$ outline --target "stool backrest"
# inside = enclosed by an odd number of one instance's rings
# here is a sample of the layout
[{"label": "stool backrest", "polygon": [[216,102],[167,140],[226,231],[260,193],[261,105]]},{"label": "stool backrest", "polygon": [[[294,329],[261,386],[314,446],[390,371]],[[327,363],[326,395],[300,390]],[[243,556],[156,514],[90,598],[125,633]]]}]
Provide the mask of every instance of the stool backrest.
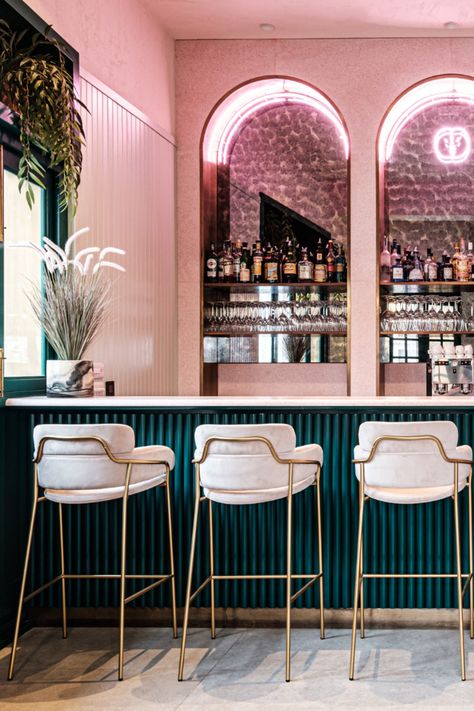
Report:
[{"label": "stool backrest", "polygon": [[[364,465],[365,481],[366,485],[395,488],[416,488],[445,486],[453,484],[454,465],[445,460],[436,442],[429,439],[393,440],[389,439],[379,442],[372,460]],[[451,459],[466,459],[466,455],[461,456],[456,450],[458,439],[458,431],[456,425],[450,421],[393,422],[367,421],[359,427],[359,445],[355,450],[355,459],[364,459],[368,457],[376,440],[381,437],[410,437],[431,436],[438,439],[447,457]],[[464,466],[462,477],[466,473]]]},{"label": "stool backrest", "polygon": [[214,440],[208,446],[205,459],[200,465],[201,483],[205,488],[238,491],[270,488],[288,485],[288,466],[277,463],[265,441],[229,441],[229,439],[251,437],[263,437],[270,441],[280,459],[290,459],[296,445],[296,436],[292,426],[284,424],[263,424],[261,425],[199,425],[194,433],[196,446],[195,459],[202,459],[207,440],[216,437],[225,439],[225,441]]},{"label": "stool backrest", "polygon": [[33,434],[35,457],[38,455],[39,447],[42,440],[49,437],[72,438],[58,440],[52,439],[44,442],[41,459],[38,463],[38,478],[40,486],[47,488],[62,489],[83,489],[110,486],[112,481],[117,482],[118,469],[125,471],[125,465],[117,464],[110,459],[100,442],[88,439],[78,440],[74,438],[98,437],[106,442],[112,454],[119,458],[124,457],[134,449],[135,443],[134,430],[130,427],[122,424],[62,425],[52,425],[47,424],[35,426]]}]

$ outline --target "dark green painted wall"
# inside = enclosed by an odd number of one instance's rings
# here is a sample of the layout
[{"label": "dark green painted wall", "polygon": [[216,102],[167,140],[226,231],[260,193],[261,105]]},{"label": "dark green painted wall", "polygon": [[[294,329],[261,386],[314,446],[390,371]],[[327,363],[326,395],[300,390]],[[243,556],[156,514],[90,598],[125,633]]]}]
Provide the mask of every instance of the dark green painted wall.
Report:
[{"label": "dark green painted wall", "polygon": [[[183,601],[192,519],[194,478],[192,464],[194,429],[201,423],[234,423],[287,422],[296,429],[298,444],[316,442],[323,445],[325,460],[322,476],[326,606],[336,608],[351,608],[357,516],[357,488],[351,461],[359,424],[366,419],[402,420],[451,419],[458,425],[461,443],[474,443],[474,414],[470,408],[436,411],[340,408],[334,409],[172,409],[73,409],[47,410],[7,408],[0,409],[1,512],[0,571],[1,581],[0,622],[12,621],[27,531],[32,485],[31,463],[33,425],[42,422],[78,423],[119,422],[133,426],[138,445],[163,443],[176,452],[176,467],[172,476],[178,603]],[[367,570],[382,572],[454,572],[452,500],[429,505],[398,507],[371,502],[368,511],[366,537]],[[216,505],[216,573],[247,572],[283,572],[286,522],[285,502],[257,506],[227,507]],[[120,505],[116,502],[106,504],[70,507],[66,519],[68,572],[118,572]],[[132,498],[129,543],[129,572],[162,572],[167,566],[164,499],[162,490],[154,490]],[[371,581],[367,587],[366,605],[370,607],[454,607],[455,603],[454,581]],[[220,606],[279,607],[284,605],[283,582],[218,582],[216,603]],[[33,559],[31,584],[36,585],[58,573],[57,508],[48,502],[40,516]],[[317,570],[317,544],[315,539],[314,494],[311,489],[295,497],[295,570],[308,571]],[[69,584],[69,604],[73,606],[108,606],[117,604],[116,582],[82,582]],[[205,525],[200,531],[196,570],[201,579],[208,575],[207,531]],[[170,604],[165,585],[138,601],[138,605],[161,606]],[[313,607],[319,603],[316,586],[297,601],[298,606]],[[36,604],[58,606],[58,590],[43,594]],[[467,524],[467,494],[461,497],[462,521]],[[464,526],[464,561],[467,565],[467,525]],[[210,604],[207,591],[196,602],[202,606]]]}]

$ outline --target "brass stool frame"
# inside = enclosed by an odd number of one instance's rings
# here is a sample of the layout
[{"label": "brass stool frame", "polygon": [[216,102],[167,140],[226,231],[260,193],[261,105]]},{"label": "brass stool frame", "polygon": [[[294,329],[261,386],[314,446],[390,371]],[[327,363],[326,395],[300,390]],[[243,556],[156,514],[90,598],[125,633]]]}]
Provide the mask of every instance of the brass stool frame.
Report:
[{"label": "brass stool frame", "polygon": [[[98,436],[45,436],[40,440],[34,461],[34,497],[19,599],[18,608],[8,674],[8,680],[12,680],[13,676],[23,604],[57,582],[61,582],[62,612],[62,622],[63,638],[67,637],[66,581],[84,579],[120,579],[119,650],[118,681],[123,681],[125,605],[167,581],[171,582],[173,638],[177,638],[177,623],[173,543],[169,481],[169,465],[166,461],[138,459],[126,459],[114,456],[106,440]],[[65,561],[62,504],[59,503],[60,562],[61,571],[59,575],[25,596],[26,583],[35,525],[37,506],[48,499],[40,494],[38,479],[38,465],[42,458],[45,444],[49,441],[88,442],[94,441],[100,444],[108,458],[115,463],[126,465],[126,471],[122,498],[121,567],[120,574],[69,574],[65,572]],[[170,574],[136,575],[126,574],[127,513],[128,509],[129,488],[134,465],[163,465],[166,469],[166,480],[157,486],[166,488],[170,566]],[[139,579],[156,581],[126,597],[125,593],[126,583],[130,579]]]},{"label": "brass stool frame", "polygon": [[[458,615],[460,650],[461,680],[465,681],[465,662],[463,620],[463,598],[466,591],[469,586],[470,634],[470,638],[474,639],[473,550],[472,491],[472,460],[453,459],[448,457],[441,441],[433,435],[419,435],[405,436],[385,435],[375,439],[368,457],[362,460],[353,460],[353,464],[360,465],[359,492],[359,516],[355,581],[354,586],[354,601],[349,679],[354,680],[354,672],[357,629],[357,613],[360,599],[360,637],[364,639],[364,605],[363,592],[364,580],[368,579],[393,578],[397,579],[406,578],[428,579],[433,578],[456,578],[457,583]],[[364,573],[363,554],[363,527],[365,502],[372,498],[365,494],[365,464],[372,461],[380,444],[385,441],[431,441],[435,443],[443,459],[447,462],[453,464],[453,490],[456,558],[456,573],[430,574],[425,573],[411,574],[390,574]],[[461,550],[458,500],[459,464],[467,464],[470,468],[467,483],[468,497],[469,573],[461,573]],[[467,578],[463,587],[462,578]]]},{"label": "brass stool frame", "polygon": [[[193,461],[195,468],[195,502],[188,578],[185,602],[181,649],[179,662],[178,681],[183,681],[186,644],[190,605],[197,595],[210,584],[211,600],[211,639],[215,639],[215,580],[262,580],[279,579],[286,580],[286,681],[290,682],[291,634],[291,604],[319,579],[320,590],[320,639],[325,638],[324,623],[323,568],[320,487],[320,478],[321,464],[315,460],[288,460],[280,458],[270,440],[262,436],[249,436],[232,438],[213,436],[206,440],[201,458]],[[287,530],[286,574],[234,575],[216,575],[214,571],[214,558],[212,500],[201,494],[200,466],[207,458],[210,446],[214,441],[227,442],[262,442],[267,446],[276,463],[288,465]],[[293,467],[298,464],[314,464],[316,468],[314,485],[316,493],[318,540],[319,573],[309,574],[292,574],[292,510],[293,488]],[[210,574],[192,593],[192,583],[200,504],[208,499],[210,568]],[[236,494],[251,494],[266,493],[261,489],[233,490],[211,489],[211,493]],[[292,594],[292,583],[294,579],[308,580],[299,590]]]}]

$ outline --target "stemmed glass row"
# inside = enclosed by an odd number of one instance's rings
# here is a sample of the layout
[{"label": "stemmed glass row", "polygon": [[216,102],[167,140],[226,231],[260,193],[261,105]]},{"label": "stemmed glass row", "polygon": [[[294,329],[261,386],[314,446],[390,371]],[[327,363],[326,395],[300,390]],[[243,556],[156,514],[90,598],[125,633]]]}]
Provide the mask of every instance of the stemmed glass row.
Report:
[{"label": "stemmed glass row", "polygon": [[262,333],[282,332],[291,333],[345,333],[347,329],[347,302],[343,300],[328,301],[324,300],[297,300],[293,301],[219,301],[206,304],[204,313],[205,325],[205,330],[209,332]]},{"label": "stemmed glass row", "polygon": [[474,304],[470,308],[470,314],[465,317],[461,311],[461,296],[431,295],[406,295],[402,296],[387,296],[384,310],[381,316],[381,330],[387,332],[433,332],[437,333],[444,332],[469,332],[474,330]]}]

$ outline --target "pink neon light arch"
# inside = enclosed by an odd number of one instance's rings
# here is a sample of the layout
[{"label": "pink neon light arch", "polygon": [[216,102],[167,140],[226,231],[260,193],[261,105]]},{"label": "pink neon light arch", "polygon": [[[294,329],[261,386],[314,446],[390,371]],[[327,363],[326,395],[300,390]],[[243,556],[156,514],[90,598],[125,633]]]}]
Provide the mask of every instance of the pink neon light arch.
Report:
[{"label": "pink neon light arch", "polygon": [[472,77],[457,75],[444,75],[425,80],[411,87],[398,98],[388,111],[383,121],[379,132],[378,145],[378,153],[380,165],[390,160],[397,137],[407,123],[424,110],[433,106],[449,103],[453,105],[474,105],[474,81]]},{"label": "pink neon light arch", "polygon": [[216,164],[226,164],[229,158],[229,151],[234,139],[251,116],[262,108],[284,104],[286,102],[306,105],[320,112],[331,121],[342,143],[346,160],[349,156],[349,140],[346,128],[339,112],[329,99],[321,92],[309,85],[297,80],[284,77],[274,77],[255,80],[239,87],[229,94],[216,108],[210,118],[206,128],[203,144],[203,156],[205,161]]}]

